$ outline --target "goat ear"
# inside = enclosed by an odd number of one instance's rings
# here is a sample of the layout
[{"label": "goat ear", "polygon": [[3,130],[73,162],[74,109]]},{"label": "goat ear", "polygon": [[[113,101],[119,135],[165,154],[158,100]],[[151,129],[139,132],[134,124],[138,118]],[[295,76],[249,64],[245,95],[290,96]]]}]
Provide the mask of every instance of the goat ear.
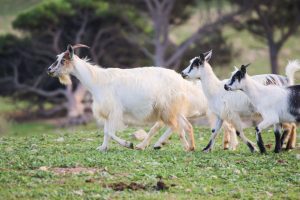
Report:
[{"label": "goat ear", "polygon": [[74,47],[73,49],[72,45],[69,44],[67,47],[67,52],[70,60],[74,59],[73,58],[74,52]]},{"label": "goat ear", "polygon": [[246,71],[247,67],[251,64],[249,63],[246,65],[242,65],[241,68],[241,72],[246,73]]},{"label": "goat ear", "polygon": [[209,51],[204,53],[205,59],[207,61],[209,61],[211,58],[212,54],[212,50]]},{"label": "goat ear", "polygon": [[199,57],[201,61],[204,61],[205,60],[205,56],[202,52]]}]

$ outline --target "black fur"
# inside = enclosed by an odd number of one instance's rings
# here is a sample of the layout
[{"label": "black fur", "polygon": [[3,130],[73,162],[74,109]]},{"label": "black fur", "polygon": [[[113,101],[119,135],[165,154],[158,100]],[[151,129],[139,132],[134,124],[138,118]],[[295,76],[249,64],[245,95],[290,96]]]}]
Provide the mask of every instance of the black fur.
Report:
[{"label": "black fur", "polygon": [[198,68],[200,66],[204,63],[204,59],[200,58],[201,57],[196,57],[193,61],[190,66],[190,68],[188,72],[189,74],[193,69],[194,67]]},{"label": "black fur", "polygon": [[277,130],[274,132],[275,136],[275,141],[276,143],[274,151],[275,153],[279,153],[281,150],[281,143],[280,132],[281,131]]},{"label": "black fur", "polygon": [[245,72],[244,74],[241,70],[238,70],[232,77],[230,83],[227,85],[231,85],[237,80],[240,82],[242,78],[246,77],[245,76]]},{"label": "black fur", "polygon": [[248,142],[247,141],[247,145],[252,153],[253,152],[254,152],[255,149],[254,148],[252,144]]},{"label": "black fur", "polygon": [[205,151],[211,148],[212,141],[210,140],[208,144],[202,151]]},{"label": "black fur", "polygon": [[287,88],[289,91],[289,98],[288,96],[289,110],[290,114],[294,116],[297,122],[300,122],[300,85],[295,85]]},{"label": "black fur", "polygon": [[133,143],[130,143],[129,146],[130,149],[134,149],[134,147]]},{"label": "black fur", "polygon": [[238,131],[236,131],[236,134],[239,138],[240,136],[240,132]]},{"label": "black fur", "polygon": [[261,133],[259,132],[255,133],[257,134],[257,139],[258,137],[257,143],[261,153],[264,154],[262,153],[266,153],[266,151],[263,140],[262,141]]},{"label": "black fur", "polygon": [[154,147],[155,150],[157,150],[161,149],[161,146],[158,146]]}]

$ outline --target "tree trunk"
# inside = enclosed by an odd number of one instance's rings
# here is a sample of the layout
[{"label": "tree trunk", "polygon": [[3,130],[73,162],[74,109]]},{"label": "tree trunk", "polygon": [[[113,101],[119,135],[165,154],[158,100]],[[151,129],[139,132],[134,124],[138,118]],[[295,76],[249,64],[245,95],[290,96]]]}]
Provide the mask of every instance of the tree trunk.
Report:
[{"label": "tree trunk", "polygon": [[74,92],[73,90],[72,92],[72,87],[71,85],[67,86],[67,112],[68,124],[80,124],[85,123],[89,120],[88,119],[85,115],[84,110],[85,112],[85,106],[83,101],[86,94],[87,94],[87,90],[80,84],[79,84]]},{"label": "tree trunk", "polygon": [[275,43],[271,42],[269,42],[269,52],[271,67],[271,73],[276,74],[280,73],[279,72],[278,63],[278,54],[279,52],[277,47]]}]

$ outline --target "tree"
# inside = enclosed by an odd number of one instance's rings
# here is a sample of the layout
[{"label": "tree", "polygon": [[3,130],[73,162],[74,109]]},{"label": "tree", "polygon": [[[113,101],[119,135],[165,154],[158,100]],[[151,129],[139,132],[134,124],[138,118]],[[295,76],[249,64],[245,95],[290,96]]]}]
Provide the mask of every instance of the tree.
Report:
[{"label": "tree", "polygon": [[[85,54],[89,53],[94,62],[103,64],[110,67],[114,66],[118,67],[132,65],[140,60],[144,59],[143,55],[133,47],[131,51],[127,51],[132,45],[122,37],[122,33],[126,28],[127,24],[117,12],[105,1],[89,0],[85,1],[81,0],[63,0],[59,1],[47,1],[27,12],[23,13],[17,17],[13,24],[15,28],[25,32],[28,37],[23,39],[19,39],[13,36],[7,36],[2,38],[2,52],[0,48],[0,63],[4,68],[2,82],[9,84],[13,83],[13,87],[8,87],[19,97],[30,99],[34,104],[39,103],[40,107],[44,114],[54,114],[63,110],[67,112],[67,116],[72,121],[84,121],[84,112],[87,107],[85,105],[86,89],[74,79],[73,85],[65,87],[58,84],[57,80],[50,78],[46,75],[45,70],[55,59],[54,56],[61,52],[65,49],[67,44],[84,43],[91,47]],[[43,108],[45,101],[51,102],[55,106],[46,112]],[[2,93],[6,92],[2,88]],[[26,41],[26,45],[22,44]]]},{"label": "tree", "polygon": [[[251,3],[252,8],[251,8],[249,13],[237,24],[234,26],[239,29],[245,29],[247,30],[258,38],[266,42],[268,46],[272,73],[279,73],[278,64],[278,55],[283,45],[288,39],[292,35],[298,30],[300,23],[300,1],[296,0],[266,0],[262,1],[258,0],[252,0],[248,2]],[[231,1],[241,6],[242,2],[243,1]]]},{"label": "tree", "polygon": [[[230,51],[224,51],[227,46],[220,48],[222,43],[227,45],[221,33],[222,25],[235,19],[242,11],[233,9],[226,13],[218,11],[216,15],[209,16],[201,26],[185,40],[178,44],[170,39],[171,29],[184,23],[193,13],[191,7],[196,5],[197,1],[184,0],[180,1],[170,0],[130,0],[126,1],[116,0],[55,0],[44,2],[34,8],[19,15],[13,24],[14,28],[24,32],[25,38],[12,37],[12,43],[6,42],[11,40],[3,39],[2,52],[0,47],[0,65],[5,67],[5,78],[1,79],[7,83],[8,88],[15,92],[16,97],[26,98],[40,107],[42,113],[51,115],[59,113],[65,114],[72,120],[81,121],[85,110],[89,108],[86,104],[86,90],[75,79],[73,85],[65,87],[60,85],[56,79],[49,78],[44,71],[54,60],[54,56],[63,51],[67,44],[83,43],[90,46],[90,50],[83,50],[85,55],[89,54],[93,61],[109,68],[114,66],[123,68],[150,65],[161,66],[178,69],[182,57],[194,51],[193,56],[202,50],[211,48],[212,44],[208,45],[208,42],[216,44],[216,49],[230,54]],[[51,109],[44,108],[45,102],[49,102],[54,105]],[[204,9],[209,9],[210,3],[206,3]]]},{"label": "tree", "polygon": [[[178,44],[170,39],[170,35],[171,29],[183,23],[194,14],[192,7],[196,6],[200,2],[196,0],[182,0],[178,1],[174,0],[145,0],[141,1],[127,0],[127,6],[134,6],[139,13],[140,18],[145,17],[145,12],[147,13],[146,17],[150,20],[153,32],[151,34],[145,35],[142,31],[142,35],[138,30],[129,35],[128,37],[131,42],[137,45],[148,58],[152,60],[155,66],[164,66],[169,68],[178,69],[183,55],[192,48],[195,43],[201,43],[201,40],[205,40],[212,35],[222,37],[222,34],[213,34],[216,32],[227,23],[234,21],[238,15],[244,12],[247,4],[245,4],[237,10],[233,8],[228,10],[230,12],[221,11],[229,9],[222,9],[224,5],[219,1],[200,1],[203,8],[204,16],[209,16],[205,18],[203,16],[203,23],[188,37],[185,40]],[[210,13],[210,6],[217,9],[215,10],[218,12]],[[132,34],[136,35],[132,41]],[[197,53],[199,53],[201,49],[197,48]],[[195,45],[193,49],[195,50]]]}]

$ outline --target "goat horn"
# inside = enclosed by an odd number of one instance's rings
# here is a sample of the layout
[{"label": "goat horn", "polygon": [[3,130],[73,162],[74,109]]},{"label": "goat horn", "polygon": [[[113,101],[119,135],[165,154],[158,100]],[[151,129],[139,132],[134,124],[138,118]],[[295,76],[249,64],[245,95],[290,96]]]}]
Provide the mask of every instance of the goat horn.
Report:
[{"label": "goat horn", "polygon": [[252,63],[249,63],[244,66],[247,67]]},{"label": "goat horn", "polygon": [[73,47],[73,49],[82,48],[91,48],[89,46],[82,44],[75,44]]}]

